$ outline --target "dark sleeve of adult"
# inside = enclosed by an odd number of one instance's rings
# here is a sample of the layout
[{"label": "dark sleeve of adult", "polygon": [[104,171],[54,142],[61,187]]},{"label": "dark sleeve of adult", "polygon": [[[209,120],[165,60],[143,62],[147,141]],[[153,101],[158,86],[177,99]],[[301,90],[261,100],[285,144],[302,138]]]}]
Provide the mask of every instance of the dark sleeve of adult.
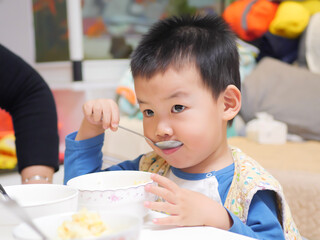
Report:
[{"label": "dark sleeve of adult", "polygon": [[57,114],[54,99],[51,91],[46,83],[40,75],[29,65],[19,57],[0,44],[0,107],[9,112],[12,116],[16,140],[16,146],[19,172],[26,167],[33,165],[44,165],[53,167],[56,172],[59,168],[59,162],[58,158],[59,148],[59,139],[57,127]]}]

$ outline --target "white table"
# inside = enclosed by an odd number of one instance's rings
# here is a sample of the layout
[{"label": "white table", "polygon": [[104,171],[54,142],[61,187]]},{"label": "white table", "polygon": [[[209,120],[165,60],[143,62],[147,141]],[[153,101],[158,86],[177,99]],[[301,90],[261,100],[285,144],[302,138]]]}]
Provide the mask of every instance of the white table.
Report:
[{"label": "white table", "polygon": [[161,216],[161,213],[152,212],[146,216],[144,224],[139,240],[181,240],[179,239],[188,240],[213,240],[211,239],[218,240],[252,240],[254,239],[245,236],[233,233],[223,230],[211,227],[177,227],[163,226],[155,225],[151,222],[152,218]]},{"label": "white table", "polygon": [[[160,213],[152,212],[147,217],[146,215],[144,226],[141,232],[139,240],[177,240],[181,239],[188,240],[192,240],[196,239],[203,240],[209,239],[222,240],[252,240],[252,238],[211,227],[170,227],[160,226],[154,225],[150,220],[155,217],[159,217]],[[20,184],[20,175],[17,173],[11,173],[0,176],[0,183],[5,186],[9,185]],[[12,230],[17,225],[0,225],[0,240],[14,240],[14,237],[12,235]],[[63,184],[63,166],[60,166],[60,170],[55,174],[54,179],[54,183],[59,184]]]},{"label": "white table", "polygon": [[[141,232],[139,240],[175,240],[181,239],[188,240],[192,240],[196,239],[203,240],[209,239],[222,240],[252,240],[252,238],[211,227],[181,227],[159,226],[155,225],[150,221],[154,217],[159,217],[158,213],[154,212],[146,216],[143,228]],[[16,225],[0,225],[0,240],[14,240],[14,237],[12,235],[12,231]]]}]

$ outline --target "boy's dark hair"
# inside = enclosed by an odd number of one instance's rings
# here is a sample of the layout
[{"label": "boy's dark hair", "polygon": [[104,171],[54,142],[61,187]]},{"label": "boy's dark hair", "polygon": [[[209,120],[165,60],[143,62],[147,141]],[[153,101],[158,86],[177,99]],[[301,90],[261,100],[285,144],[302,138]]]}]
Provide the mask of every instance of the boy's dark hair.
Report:
[{"label": "boy's dark hair", "polygon": [[164,73],[169,67],[174,67],[178,70],[186,64],[194,64],[199,71],[204,84],[211,89],[214,97],[217,98],[221,92],[225,90],[228,85],[233,84],[240,90],[239,57],[234,35],[221,17],[214,15],[209,15],[205,16],[189,16],[173,17],[160,21],[153,25],[146,35],[144,35],[138,46],[131,56],[131,70],[134,78],[138,76],[149,78],[160,72]]}]

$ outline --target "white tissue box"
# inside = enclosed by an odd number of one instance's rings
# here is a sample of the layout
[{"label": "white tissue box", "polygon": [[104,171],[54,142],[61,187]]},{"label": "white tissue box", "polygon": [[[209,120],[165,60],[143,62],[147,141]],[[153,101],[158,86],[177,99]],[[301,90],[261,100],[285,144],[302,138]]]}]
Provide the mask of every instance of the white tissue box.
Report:
[{"label": "white tissue box", "polygon": [[279,121],[275,121],[272,116],[266,113],[257,113],[257,119],[252,120],[247,123],[246,130],[246,136],[250,139],[262,144],[282,144],[286,143],[287,135],[287,125],[284,123]]}]

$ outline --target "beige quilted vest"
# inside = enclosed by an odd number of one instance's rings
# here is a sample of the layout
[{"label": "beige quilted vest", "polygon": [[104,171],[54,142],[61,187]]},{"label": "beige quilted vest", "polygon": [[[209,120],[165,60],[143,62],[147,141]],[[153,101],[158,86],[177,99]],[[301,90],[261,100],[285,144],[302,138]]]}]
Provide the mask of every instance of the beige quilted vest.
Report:
[{"label": "beige quilted vest", "polygon": [[[255,193],[260,190],[271,190],[276,192],[280,211],[279,220],[283,228],[286,240],[298,240],[302,239],[294,222],[288,205],[286,202],[281,186],[277,180],[255,161],[246,155],[240,150],[236,148],[231,148],[235,166],[234,177],[227,197],[224,205],[227,209],[240,218],[242,222],[246,223],[249,209],[251,201]],[[140,162],[139,170],[157,173],[163,176],[166,175],[170,167],[168,163],[161,157],[154,152],[146,153],[141,159]]]}]

